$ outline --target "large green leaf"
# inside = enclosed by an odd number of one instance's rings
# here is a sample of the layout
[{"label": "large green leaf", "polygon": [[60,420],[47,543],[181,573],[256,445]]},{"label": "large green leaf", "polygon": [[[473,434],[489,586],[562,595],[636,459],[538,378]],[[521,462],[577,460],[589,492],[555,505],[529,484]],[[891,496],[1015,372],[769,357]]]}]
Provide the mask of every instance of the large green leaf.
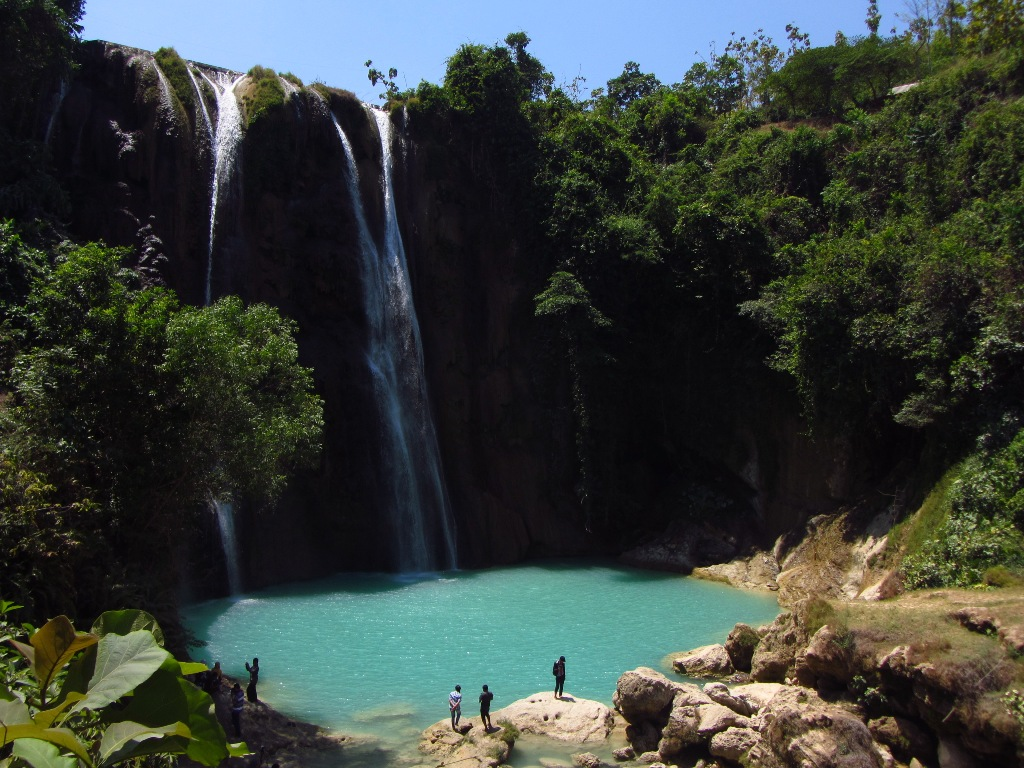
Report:
[{"label": "large green leaf", "polygon": [[95,670],[89,684],[86,698],[76,703],[72,711],[86,709],[99,710],[129,693],[151,677],[170,655],[167,651],[160,647],[151,633],[145,630],[139,630],[126,635],[108,634],[101,639],[98,645]]},{"label": "large green leaf", "polygon": [[[55,676],[75,653],[97,642],[97,636],[87,633],[78,633],[68,618],[62,615],[52,619],[31,636],[30,642],[34,652],[30,658],[36,678],[43,696]],[[18,649],[28,657],[22,644],[17,644]]]},{"label": "large green leaf", "polygon": [[180,685],[188,701],[189,709],[189,718],[188,722],[192,735],[186,755],[192,760],[206,766],[217,766],[228,756],[241,756],[250,753],[244,743],[232,752],[227,744],[227,738],[216,716],[214,703],[211,696],[185,680],[181,680]]},{"label": "large green leaf", "polygon": [[192,662],[180,661],[178,662],[181,674],[185,676],[197,674],[208,670],[209,668],[206,664],[199,662]]},{"label": "large green leaf", "polygon": [[13,754],[30,765],[34,768],[77,768],[79,762],[74,757],[60,754],[59,748],[54,744],[36,739],[25,738],[15,742],[13,748]]},{"label": "large green leaf", "polygon": [[0,729],[14,725],[27,724],[32,722],[30,711],[27,705],[23,702],[17,699],[11,700],[0,700]]},{"label": "large green leaf", "polygon": [[88,648],[82,653],[72,660],[63,683],[60,694],[56,702],[58,704],[74,693],[85,694],[88,689],[89,683],[94,674],[97,654],[97,644]]},{"label": "large green leaf", "polygon": [[43,728],[33,722],[25,724],[13,724],[0,728],[0,746],[22,739],[37,739],[54,744],[76,755],[88,765],[92,766],[92,761],[85,746],[80,742],[71,730],[60,728]]},{"label": "large green leaf", "polygon": [[157,671],[147,680],[136,688],[133,695],[124,708],[111,708],[104,711],[103,716],[107,722],[131,721],[151,727],[165,726],[177,722],[189,722],[189,703],[180,684],[183,680],[179,672],[178,662],[172,657],[168,656]]},{"label": "large green leaf", "polygon": [[40,726],[46,728],[51,727],[59,715],[70,705],[85,698],[84,694],[76,692],[72,692],[62,699],[59,704],[48,709],[36,713],[34,720]]},{"label": "large green leaf", "polygon": [[150,613],[137,609],[129,609],[116,611],[108,611],[102,614],[94,623],[91,631],[99,637],[111,634],[126,635],[134,631],[147,630],[151,632],[159,645],[163,646],[165,641],[163,633],[156,619]]},{"label": "large green leaf", "polygon": [[186,748],[190,734],[188,727],[180,722],[154,728],[137,723],[127,721],[114,724],[107,728],[101,740],[99,752],[99,765],[103,766],[112,765],[130,758],[156,753],[182,753]]}]

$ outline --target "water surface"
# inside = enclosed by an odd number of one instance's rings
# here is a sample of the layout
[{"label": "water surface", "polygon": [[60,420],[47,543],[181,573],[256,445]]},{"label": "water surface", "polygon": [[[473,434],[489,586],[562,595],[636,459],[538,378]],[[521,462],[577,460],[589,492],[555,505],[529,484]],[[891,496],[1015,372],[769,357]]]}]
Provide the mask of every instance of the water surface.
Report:
[{"label": "water surface", "polygon": [[553,689],[552,662],[561,654],[567,658],[565,694],[610,703],[620,674],[641,665],[661,669],[665,654],[723,640],[735,623],[766,624],[779,613],[775,598],[686,577],[603,564],[558,563],[414,577],[378,574],[345,575],[192,606],[185,619],[197,637],[209,643],[195,655],[220,661],[227,673],[245,679],[244,661],[260,657],[260,697],[289,715],[351,734],[367,734],[392,742],[414,743],[421,729],[448,716],[447,693],[459,683],[465,696],[464,717],[478,715],[477,695],[485,682],[495,694],[492,710],[539,691]]}]

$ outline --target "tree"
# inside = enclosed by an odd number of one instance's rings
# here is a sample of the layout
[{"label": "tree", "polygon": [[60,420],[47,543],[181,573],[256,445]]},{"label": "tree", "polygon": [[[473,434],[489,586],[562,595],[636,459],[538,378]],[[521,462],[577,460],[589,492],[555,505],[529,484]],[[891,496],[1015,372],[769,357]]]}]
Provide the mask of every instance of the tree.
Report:
[{"label": "tree", "polygon": [[[121,266],[125,252],[90,244],[73,250],[31,293],[27,348],[16,356],[12,374],[13,398],[3,417],[2,450],[14,473],[32,471],[54,486],[50,502],[68,510],[70,527],[91,540],[90,557],[105,563],[104,570],[84,569],[79,579],[82,602],[33,606],[50,610],[95,609],[98,602],[124,598],[110,590],[125,590],[132,601],[150,600],[175,588],[175,566],[168,543],[188,531],[190,516],[210,499],[243,494],[258,504],[280,493],[290,469],[316,459],[323,423],[321,401],[313,391],[311,373],[298,364],[293,325],[267,306],[243,307],[238,298],[224,298],[208,308],[180,308],[172,293],[157,287],[143,287],[138,274]],[[76,516],[76,510],[101,508],[104,516]],[[19,541],[4,541],[5,552],[19,546]]]},{"label": "tree", "polygon": [[58,81],[69,76],[81,30],[79,23],[84,12],[84,0],[0,0],[0,70],[5,74],[0,80],[0,103],[4,104],[0,125],[16,136],[23,137],[31,134],[36,115],[34,106],[41,95],[52,93]]},{"label": "tree", "polygon": [[607,86],[607,96],[611,101],[613,114],[619,114],[629,106],[634,101],[653,94],[660,88],[661,84],[654,75],[644,73],[639,70],[639,66],[636,62],[630,61],[625,64],[622,74],[608,81]]}]

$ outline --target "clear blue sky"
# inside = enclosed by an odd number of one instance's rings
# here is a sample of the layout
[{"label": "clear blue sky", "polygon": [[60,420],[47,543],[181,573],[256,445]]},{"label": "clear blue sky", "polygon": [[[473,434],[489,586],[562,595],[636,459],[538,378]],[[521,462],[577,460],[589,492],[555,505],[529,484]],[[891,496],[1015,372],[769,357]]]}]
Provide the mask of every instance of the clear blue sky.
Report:
[{"label": "clear blue sky", "polygon": [[[865,34],[866,0],[509,0],[501,3],[490,0],[383,0],[86,0],[83,38],[106,40],[153,51],[162,46],[173,47],[187,59],[245,72],[256,63],[298,76],[307,84],[317,80],[355,92],[363,101],[375,101],[380,88],[370,86],[363,63],[370,58],[379,69],[397,68],[399,87],[414,87],[422,80],[441,83],[446,61],[462,43],[496,44],[510,32],[525,31],[532,40],[529,49],[562,84],[583,75],[585,95],[619,74],[628,60],[667,83],[679,82],[687,69],[714,46],[720,52],[732,33],[749,36],[760,27],[784,48],[786,23],[793,22],[810,35],[812,45],[830,45],[838,29],[851,36]],[[905,11],[904,0],[880,0],[883,33],[900,24],[896,15]]]}]

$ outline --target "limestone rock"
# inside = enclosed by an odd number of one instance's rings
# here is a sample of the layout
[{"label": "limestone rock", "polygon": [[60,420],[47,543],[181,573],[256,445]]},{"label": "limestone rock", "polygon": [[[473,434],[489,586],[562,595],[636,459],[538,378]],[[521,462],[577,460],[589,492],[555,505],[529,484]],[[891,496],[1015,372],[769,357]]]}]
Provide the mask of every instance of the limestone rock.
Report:
[{"label": "limestone rock", "polygon": [[908,764],[913,758],[918,758],[929,764],[934,764],[937,756],[935,739],[926,727],[912,720],[901,717],[882,717],[868,722],[868,728],[875,740],[887,747],[898,760]]},{"label": "limestone rock", "polygon": [[630,746],[625,746],[627,747],[620,748],[613,751],[613,757],[618,761],[628,761],[633,760],[636,756],[634,749]]},{"label": "limestone rock", "polygon": [[637,754],[657,751],[659,742],[661,738],[661,728],[650,721],[644,721],[640,723],[627,725],[625,734],[632,750]]},{"label": "limestone rock", "polygon": [[714,703],[697,708],[698,722],[697,733],[706,740],[713,735],[732,727],[749,727],[749,718],[738,714],[728,707]]},{"label": "limestone rock", "polygon": [[794,686],[781,689],[757,716],[761,727],[761,746],[770,758],[767,763],[774,761],[781,765],[796,765],[811,768],[887,768],[893,764],[891,756],[874,742],[867,727],[860,719],[841,707],[824,702],[814,691]]},{"label": "limestone rock", "polygon": [[940,739],[938,750],[938,761],[940,768],[980,768],[979,763],[959,744],[955,740],[947,738]]},{"label": "limestone rock", "polygon": [[452,729],[450,720],[446,719],[431,726],[422,733],[419,750],[439,763],[458,763],[460,768],[492,768],[507,761],[512,747],[499,737],[503,730],[496,728],[489,733],[484,732],[482,728],[475,728],[471,722],[464,732]]},{"label": "limestone rock", "polygon": [[798,682],[802,685],[815,688],[842,688],[853,678],[852,655],[849,643],[843,642],[845,638],[830,625],[823,625],[812,637],[808,645],[797,653],[794,662],[794,674]]},{"label": "limestone rock", "polygon": [[713,735],[709,743],[709,751],[712,756],[721,758],[736,763],[740,763],[754,745],[760,741],[760,735],[754,730],[747,727],[732,727]]},{"label": "limestone rock", "polygon": [[602,764],[600,758],[595,754],[587,752],[573,755],[574,764],[580,768],[599,768]]},{"label": "limestone rock", "polygon": [[794,663],[798,645],[801,639],[801,634],[791,613],[783,613],[771,624],[754,651],[751,663],[751,674],[756,682],[783,682]]},{"label": "limestone rock", "polygon": [[653,669],[643,667],[625,673],[619,678],[613,698],[614,706],[629,723],[639,723],[645,721],[659,721],[663,724],[668,715],[680,686]]},{"label": "limestone rock", "polygon": [[713,677],[724,677],[732,674],[734,670],[730,657],[723,645],[719,644],[714,644],[697,648],[674,660],[672,666],[677,672],[694,678]]},{"label": "limestone rock", "polygon": [[736,698],[725,684],[717,682],[705,684],[703,692],[716,703],[727,707],[735,713],[745,716],[750,716],[756,712],[749,702]]},{"label": "limestone rock", "polygon": [[999,628],[998,633],[1000,640],[1010,651],[1017,655],[1024,655],[1024,625],[1018,624],[1013,625],[1004,625]]},{"label": "limestone rock", "polygon": [[988,609],[977,607],[963,607],[952,613],[951,617],[957,621],[968,630],[984,634],[996,633],[1000,626],[998,619]]},{"label": "limestone rock", "polygon": [[696,707],[689,705],[674,708],[671,712],[668,721],[661,732],[661,738],[658,744],[658,752],[662,759],[671,759],[688,747],[702,743],[704,739],[699,733],[699,718]]},{"label": "limestone rock", "polygon": [[751,672],[751,663],[754,651],[761,638],[755,630],[745,623],[737,623],[729,634],[724,646],[734,668],[739,671],[746,672]]},{"label": "limestone rock", "polygon": [[729,693],[738,701],[744,704],[754,714],[761,710],[784,686],[779,683],[751,683],[733,687]]},{"label": "limestone rock", "polygon": [[639,763],[647,765],[653,765],[659,763],[660,757],[657,751],[648,751],[641,754],[638,760]]},{"label": "limestone rock", "polygon": [[544,735],[564,741],[580,744],[598,742],[606,739],[614,726],[615,716],[611,709],[599,702],[564,695],[557,700],[552,692],[542,692],[515,702],[491,714],[493,722],[509,721],[524,733]]}]

